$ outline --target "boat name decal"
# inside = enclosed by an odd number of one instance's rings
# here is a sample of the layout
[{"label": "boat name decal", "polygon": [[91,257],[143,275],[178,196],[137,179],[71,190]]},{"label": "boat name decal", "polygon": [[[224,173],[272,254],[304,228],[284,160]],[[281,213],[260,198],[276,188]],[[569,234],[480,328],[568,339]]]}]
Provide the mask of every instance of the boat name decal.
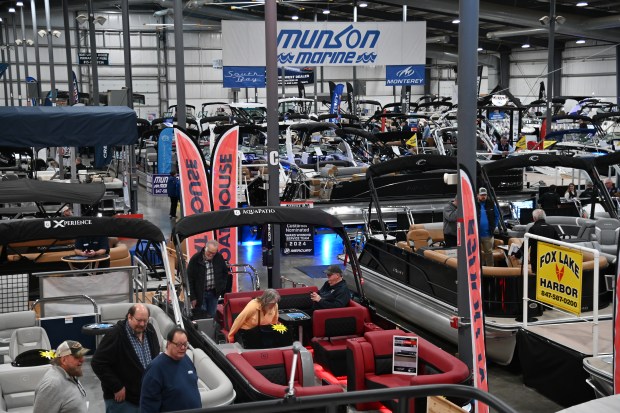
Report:
[{"label": "boat name decal", "polygon": [[234,210],[234,215],[237,216],[244,215],[265,214],[271,214],[275,213],[275,209],[267,208],[256,208],[254,209],[238,209]]},{"label": "boat name decal", "polygon": [[534,155],[529,157],[529,160],[533,162],[537,162],[539,160],[539,156],[538,155]]},{"label": "boat name decal", "polygon": [[88,225],[92,225],[92,220],[88,219],[81,220],[73,220],[69,221],[61,220],[54,220],[50,221],[48,220],[44,221],[44,227],[48,229],[50,228],[54,229],[55,228],[64,228],[67,226],[75,226]]}]

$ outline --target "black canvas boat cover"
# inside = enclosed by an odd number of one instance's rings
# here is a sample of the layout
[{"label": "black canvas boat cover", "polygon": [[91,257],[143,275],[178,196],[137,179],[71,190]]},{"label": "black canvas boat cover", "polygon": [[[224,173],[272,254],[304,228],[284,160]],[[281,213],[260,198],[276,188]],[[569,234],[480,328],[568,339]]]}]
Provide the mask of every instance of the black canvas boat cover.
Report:
[{"label": "black canvas boat cover", "polygon": [[592,163],[590,159],[585,158],[546,154],[531,154],[513,156],[491,162],[484,165],[483,168],[487,173],[514,168],[521,168],[531,166],[561,167],[581,169],[587,171],[591,171]]},{"label": "black canvas boat cover", "polygon": [[66,146],[75,147],[82,146],[129,145],[134,144],[138,141],[137,124],[137,115],[133,110],[127,107],[72,106],[68,107],[56,106],[12,107],[0,107],[0,122],[3,126],[0,135],[0,146],[21,147],[47,147]]},{"label": "black canvas boat cover", "polygon": [[165,241],[163,233],[158,227],[148,221],[132,218],[94,217],[66,217],[68,218],[7,220],[0,221],[0,239],[4,243],[12,243],[43,239],[72,239],[84,236],[112,236],[148,240],[158,243]]},{"label": "black canvas boat cover", "polygon": [[391,173],[407,171],[414,172],[420,172],[445,169],[450,170],[457,170],[457,158],[443,155],[411,155],[397,158],[377,164],[371,165],[366,172],[366,179],[367,181],[373,178]]},{"label": "black canvas boat cover", "polygon": [[591,158],[595,166],[599,168],[604,168],[608,167],[612,165],[620,164],[620,152],[614,152],[608,154]]},{"label": "black canvas boat cover", "polygon": [[316,122],[313,121],[309,122],[303,122],[297,123],[290,125],[290,129],[300,132],[304,132],[312,134],[316,132],[320,132],[331,129],[335,129],[338,127],[335,124],[326,122]]},{"label": "black canvas boat cover", "polygon": [[365,139],[370,140],[375,140],[374,133],[362,129],[351,127],[343,127],[343,128],[335,130],[335,134],[340,137],[349,136],[349,135],[358,136]]},{"label": "black canvas boat cover", "polygon": [[93,183],[87,184],[41,181],[29,179],[21,179],[10,181],[0,181],[0,203],[33,202],[41,202],[76,203],[92,205],[100,201],[104,194],[106,189],[104,183]]},{"label": "black canvas boat cover", "polygon": [[344,227],[340,220],[324,211],[317,209],[282,207],[258,207],[234,209],[218,211],[196,214],[184,217],[177,222],[172,231],[172,236],[175,240],[177,235],[181,240],[194,235],[222,228],[249,226],[273,223],[278,224],[304,224],[330,228],[343,235]]}]

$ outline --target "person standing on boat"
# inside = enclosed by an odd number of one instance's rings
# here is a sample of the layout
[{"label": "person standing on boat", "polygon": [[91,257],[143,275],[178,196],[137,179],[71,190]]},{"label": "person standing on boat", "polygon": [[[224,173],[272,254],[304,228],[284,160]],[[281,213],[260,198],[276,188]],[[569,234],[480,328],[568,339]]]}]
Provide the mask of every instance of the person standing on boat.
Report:
[{"label": "person standing on boat", "polygon": [[189,344],[186,331],[179,327],[175,327],[168,333],[165,352],[158,355],[150,364],[146,370],[142,382],[140,402],[140,413],[155,413],[182,410],[198,409],[202,407],[201,399],[198,387],[198,374],[192,361],[186,354]]},{"label": "person standing on boat", "polygon": [[311,299],[313,302],[313,310],[331,308],[340,308],[348,306],[350,299],[350,292],[343,277],[342,268],[338,265],[330,265],[325,271],[328,279],[319,290],[318,293],[312,292],[311,295]]},{"label": "person standing on boat", "polygon": [[495,144],[493,149],[492,152],[494,155],[501,155],[502,157],[506,157],[511,154],[515,151],[514,147],[508,142],[508,138],[506,135],[502,135],[499,142]]},{"label": "person standing on boat", "polygon": [[211,318],[214,316],[217,308],[218,297],[226,292],[230,291],[232,279],[228,266],[222,254],[218,252],[219,248],[219,243],[214,240],[209,240],[204,248],[192,256],[187,267],[187,272],[190,286],[191,302],[193,308],[199,308],[206,312],[206,317]]},{"label": "person standing on boat", "polygon": [[33,413],[86,413],[88,409],[86,393],[84,388],[78,379],[83,375],[82,366],[85,354],[90,350],[85,348],[78,341],[67,340],[60,344],[55,352],[55,358],[51,359],[52,368],[46,372],[35,391]]},{"label": "person standing on boat", "polygon": [[478,202],[476,203],[478,220],[478,228],[480,243],[480,247],[481,265],[490,266],[494,266],[493,256],[494,238],[494,232],[499,223],[500,214],[495,204],[487,196],[487,188],[481,187],[478,192]]},{"label": "person standing on boat", "polygon": [[577,199],[577,191],[576,191],[574,183],[570,183],[568,186],[567,190],[564,195],[564,199],[567,201],[572,201],[573,199]]},{"label": "person standing on boat", "polygon": [[[546,212],[542,209],[538,208],[532,212],[533,224],[528,230],[527,233],[553,239],[559,241],[560,237],[555,227],[547,223],[546,222]],[[537,245],[538,241],[531,238],[529,242],[530,248],[529,263],[535,271],[536,269],[536,263],[531,260],[537,260]],[[523,255],[524,243],[514,256],[521,259]]]},{"label": "person standing on boat", "polygon": [[560,194],[557,194],[557,187],[554,185],[550,185],[547,191],[540,196],[539,200],[539,204],[541,208],[546,209],[557,209],[561,202]]},{"label": "person standing on boat", "polygon": [[180,195],[180,180],[177,175],[176,171],[172,170],[168,178],[167,185],[167,194],[170,200],[170,205],[169,216],[171,219],[176,218],[176,213],[179,201]]},{"label": "person standing on boat", "polygon": [[448,203],[444,208],[443,213],[443,223],[444,245],[447,247],[453,247],[457,246],[458,242],[457,235],[457,222],[458,198],[456,197]]},{"label": "person standing on boat", "polygon": [[92,359],[91,364],[93,370],[101,382],[106,409],[106,413],[138,413],[139,409],[141,386],[145,370],[151,362],[160,352],[160,346],[156,331],[149,321],[150,313],[148,307],[142,304],[135,304],[129,309],[125,319],[120,321],[103,337]]}]

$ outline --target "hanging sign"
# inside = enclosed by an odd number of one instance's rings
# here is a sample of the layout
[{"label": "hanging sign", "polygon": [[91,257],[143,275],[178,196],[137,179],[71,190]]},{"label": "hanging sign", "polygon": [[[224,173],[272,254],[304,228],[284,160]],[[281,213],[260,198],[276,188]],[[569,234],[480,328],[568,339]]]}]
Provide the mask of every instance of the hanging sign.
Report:
[{"label": "hanging sign", "polygon": [[223,87],[228,88],[245,88],[249,87],[258,88],[264,88],[266,83],[266,72],[265,67],[259,66],[224,66],[223,71]]},{"label": "hanging sign", "polygon": [[[78,65],[91,65],[91,53],[85,52],[80,52],[78,55]],[[106,66],[109,65],[109,53],[97,53],[97,65],[101,66],[104,65]]]}]

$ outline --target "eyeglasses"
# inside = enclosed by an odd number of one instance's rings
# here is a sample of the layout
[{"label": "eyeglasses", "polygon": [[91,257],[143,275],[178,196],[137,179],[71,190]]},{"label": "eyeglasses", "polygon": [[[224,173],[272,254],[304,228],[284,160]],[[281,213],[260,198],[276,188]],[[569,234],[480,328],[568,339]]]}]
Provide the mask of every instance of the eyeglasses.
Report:
[{"label": "eyeglasses", "polygon": [[141,323],[148,323],[149,320],[147,319],[140,319],[133,316],[132,317],[136,322]]},{"label": "eyeglasses", "polygon": [[207,250],[206,252],[205,250],[205,255],[208,256],[213,256],[218,253],[216,252],[218,251],[212,252]]},{"label": "eyeglasses", "polygon": [[181,349],[185,348],[186,349],[188,348],[189,344],[188,342],[180,343],[176,343],[171,341],[170,343],[174,344],[177,348]]}]

